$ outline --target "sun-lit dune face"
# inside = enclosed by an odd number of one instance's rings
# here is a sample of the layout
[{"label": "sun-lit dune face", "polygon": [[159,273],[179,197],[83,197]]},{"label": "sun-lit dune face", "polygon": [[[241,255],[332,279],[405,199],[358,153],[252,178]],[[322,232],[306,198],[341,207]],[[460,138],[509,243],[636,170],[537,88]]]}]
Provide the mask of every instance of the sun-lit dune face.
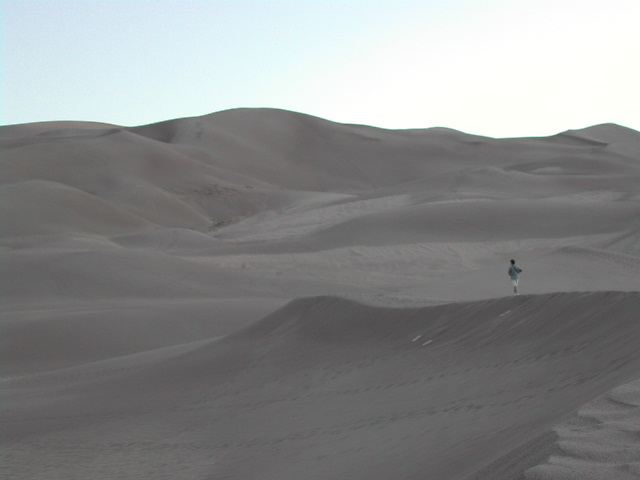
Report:
[{"label": "sun-lit dune face", "polygon": [[[0,239],[2,250],[2,362],[5,477],[20,479],[136,477],[271,479],[378,479],[399,478],[564,480],[563,466],[601,478],[634,478],[635,467],[618,452],[603,459],[617,440],[628,453],[640,448],[600,407],[637,411],[638,341],[640,274],[640,133],[611,123],[546,137],[494,139],[448,129],[392,130],[336,123],[302,114],[272,109],[239,109],[132,128],[84,122],[53,122],[0,127]],[[522,269],[516,297],[507,270],[513,257]],[[561,441],[563,455],[550,456]]]}]

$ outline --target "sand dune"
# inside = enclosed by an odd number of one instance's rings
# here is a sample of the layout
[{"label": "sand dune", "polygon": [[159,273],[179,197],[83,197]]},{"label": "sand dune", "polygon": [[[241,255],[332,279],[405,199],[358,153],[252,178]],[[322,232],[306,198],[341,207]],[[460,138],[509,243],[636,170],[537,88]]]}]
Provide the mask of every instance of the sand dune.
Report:
[{"label": "sand dune", "polygon": [[[334,123],[307,115],[271,109],[240,109],[132,128],[86,122],[53,122],[0,127],[2,290],[3,471],[8,479],[134,478],[201,479],[351,479],[540,480],[640,478],[638,428],[640,265],[640,133],[611,123],[540,138],[492,139],[443,128],[398,131]],[[510,257],[522,265],[521,295],[514,298],[506,271]]]},{"label": "sand dune", "polygon": [[[124,475],[130,478],[262,478],[335,478],[336,474],[353,478],[462,478],[501,460],[509,463],[509,452],[544,435],[547,430],[595,396],[636,377],[640,363],[638,319],[639,293],[593,293],[527,296],[409,309],[373,307],[333,297],[312,297],[296,301],[251,326],[224,339],[157,352],[156,358],[135,356],[116,362],[104,362],[14,381],[6,427],[13,478],[61,478],[68,475]],[[620,449],[635,457],[640,454],[637,439],[624,434],[625,422],[607,424]],[[533,479],[554,467],[529,465]],[[497,471],[482,478],[507,478]],[[598,452],[598,441],[585,448]],[[39,399],[50,398],[44,406]]]},{"label": "sand dune", "polygon": [[39,180],[31,180],[25,182],[3,185],[1,192],[4,207],[2,211],[3,236],[11,238],[41,235],[49,235],[67,232],[106,234],[120,232],[122,233],[144,228],[146,221],[82,191],[62,184]]}]

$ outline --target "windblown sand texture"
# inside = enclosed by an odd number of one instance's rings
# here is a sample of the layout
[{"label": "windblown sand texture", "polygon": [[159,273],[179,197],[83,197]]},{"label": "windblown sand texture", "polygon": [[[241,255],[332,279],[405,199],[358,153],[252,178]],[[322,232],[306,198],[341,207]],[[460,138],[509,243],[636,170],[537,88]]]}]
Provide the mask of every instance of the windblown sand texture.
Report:
[{"label": "windblown sand texture", "polygon": [[[267,109],[241,109],[133,128],[75,121],[1,127],[2,333],[2,477],[18,480],[128,479],[249,480],[512,480],[639,479],[640,472],[640,133],[614,124],[601,125],[542,138],[491,139],[442,128],[396,131],[336,123],[296,113]],[[507,269],[513,257],[523,269],[520,296],[513,296]]]}]

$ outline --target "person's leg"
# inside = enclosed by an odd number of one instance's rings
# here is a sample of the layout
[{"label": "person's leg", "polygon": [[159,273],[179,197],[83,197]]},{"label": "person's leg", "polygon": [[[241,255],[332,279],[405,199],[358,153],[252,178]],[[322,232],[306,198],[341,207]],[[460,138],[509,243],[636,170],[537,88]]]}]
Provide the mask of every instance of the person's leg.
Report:
[{"label": "person's leg", "polygon": [[514,295],[518,295],[519,294],[518,289],[518,279],[513,279],[512,281],[514,289]]}]

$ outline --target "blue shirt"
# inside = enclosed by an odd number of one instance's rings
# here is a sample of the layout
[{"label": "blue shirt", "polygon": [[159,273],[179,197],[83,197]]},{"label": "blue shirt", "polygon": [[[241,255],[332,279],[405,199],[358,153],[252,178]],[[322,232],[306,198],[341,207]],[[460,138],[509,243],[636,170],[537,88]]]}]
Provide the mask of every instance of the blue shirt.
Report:
[{"label": "blue shirt", "polygon": [[516,265],[511,265],[509,268],[508,273],[510,277],[514,280],[518,279],[518,274],[522,272],[522,269]]}]

